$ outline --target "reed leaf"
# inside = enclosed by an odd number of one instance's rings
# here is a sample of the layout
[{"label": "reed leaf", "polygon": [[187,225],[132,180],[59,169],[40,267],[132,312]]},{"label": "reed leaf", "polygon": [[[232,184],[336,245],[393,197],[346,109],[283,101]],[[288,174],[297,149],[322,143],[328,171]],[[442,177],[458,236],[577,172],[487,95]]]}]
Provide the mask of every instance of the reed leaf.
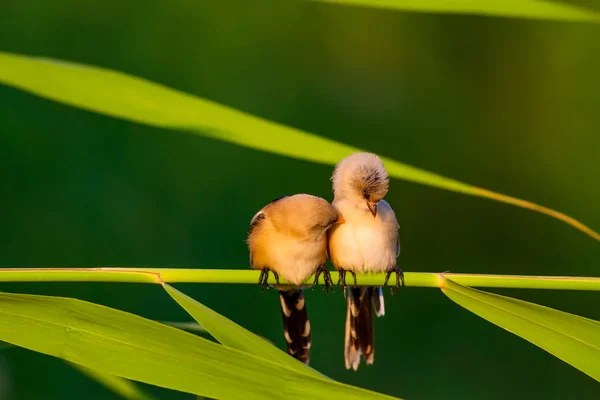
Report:
[{"label": "reed leaf", "polygon": [[124,399],[129,400],[156,400],[156,399],[143,391],[134,383],[126,379],[97,370],[89,368],[73,363],[68,363],[73,367],[91,379],[94,380]]},{"label": "reed leaf", "polygon": [[[18,55],[0,51],[0,83],[17,88],[47,99],[101,114],[158,127],[177,129],[262,151],[323,164],[333,165],[346,156],[361,149],[297,129],[263,119],[208,100],[203,99],[136,77],[112,70],[56,60]],[[568,215],[534,203],[471,185],[388,158],[382,157],[390,176],[459,193],[491,199],[546,214],[572,226],[599,241],[600,234]]]},{"label": "reed leaf", "polygon": [[524,339],[541,348],[600,382],[600,322],[532,303],[471,288],[460,285],[449,279],[444,279],[443,293],[459,305],[492,323]]},{"label": "reed leaf", "polygon": [[0,293],[0,339],[18,346],[64,359],[82,366],[120,377],[207,397],[223,399],[276,399],[281,397],[323,399],[339,398],[354,399],[392,399],[392,397],[347,385],[327,379],[301,373],[284,365],[263,359],[210,341],[178,329],[125,312],[83,301],[65,298],[17,294]]},{"label": "reed leaf", "polygon": [[486,1],[476,0],[308,0],[313,2],[328,3],[337,5],[365,7],[401,11],[425,13],[460,14],[480,15],[494,17],[501,17],[574,22],[600,22],[600,15],[594,11],[563,3],[540,0],[491,0]]},{"label": "reed leaf", "polygon": [[258,336],[195,300],[167,284],[163,284],[165,291],[218,341],[224,345],[230,347],[282,364],[306,374],[323,377],[323,375],[292,357],[264,339]]}]

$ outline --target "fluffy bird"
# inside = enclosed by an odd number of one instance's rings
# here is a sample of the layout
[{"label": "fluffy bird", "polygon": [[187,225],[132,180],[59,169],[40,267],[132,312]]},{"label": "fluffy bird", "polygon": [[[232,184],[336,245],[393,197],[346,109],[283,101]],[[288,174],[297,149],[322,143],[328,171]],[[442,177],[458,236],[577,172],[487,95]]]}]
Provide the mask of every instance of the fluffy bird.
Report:
[{"label": "fluffy bird", "polygon": [[[344,222],[335,208],[328,202],[320,197],[304,194],[290,195],[273,200],[259,211],[251,220],[251,226],[247,241],[250,254],[250,264],[252,268],[262,270],[259,283],[263,288],[267,286],[269,272],[273,273],[277,283],[284,326],[284,334],[289,354],[308,365],[311,342],[311,332],[303,292],[303,283],[311,274],[315,273],[315,285],[320,274],[324,275],[326,291],[332,286],[330,274],[325,265],[327,257],[327,230],[335,224]],[[279,285],[279,275],[287,281],[290,285]]]},{"label": "fluffy bird", "polygon": [[[400,245],[398,231],[399,227],[393,210],[384,199],[388,191],[389,181],[387,172],[381,159],[373,153],[355,153],[345,158],[337,164],[332,176],[334,197],[333,204],[345,220],[343,225],[334,226],[328,233],[329,242],[328,246],[329,256],[340,277],[340,283],[346,287],[346,272],[351,272],[356,285],[356,272],[369,273],[387,272],[385,284],[386,286],[392,272],[396,272],[396,290],[404,280],[402,271],[397,265],[396,260],[400,251]],[[348,286],[347,311],[345,334],[345,368],[357,370],[362,356],[368,364],[372,364],[374,359],[373,307],[377,316],[383,316],[385,312],[382,287],[356,287]]]}]

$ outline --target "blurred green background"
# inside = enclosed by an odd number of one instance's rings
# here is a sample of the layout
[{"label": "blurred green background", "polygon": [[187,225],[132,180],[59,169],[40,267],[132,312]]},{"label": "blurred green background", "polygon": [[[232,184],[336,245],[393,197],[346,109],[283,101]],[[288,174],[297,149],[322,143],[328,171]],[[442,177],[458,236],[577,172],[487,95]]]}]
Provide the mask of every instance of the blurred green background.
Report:
[{"label": "blurred green background", "polygon": [[[270,119],[344,142],[451,177],[558,209],[600,230],[600,25],[462,16],[417,14],[287,1],[239,2],[76,0],[34,1],[0,1],[0,50],[70,60],[119,70]],[[275,196],[305,192],[332,199],[329,177],[333,168],[264,153],[176,131],[162,130],[87,113],[0,85],[0,267],[81,266],[131,266],[201,268],[248,268],[245,238],[252,215]],[[467,312],[433,289],[408,288],[387,299],[385,318],[376,320],[376,363],[349,373],[342,364],[345,305],[342,294],[307,293],[308,308],[313,328],[312,366],[334,379],[409,399],[600,399],[599,383],[523,340]],[[599,276],[600,245],[581,233],[548,217],[506,205],[394,180],[387,198],[398,214],[403,251],[399,265],[408,271]],[[0,351],[0,399],[117,399],[115,395],[57,359],[16,348]],[[0,284],[0,290],[74,297],[100,303],[157,320],[188,321],[189,317],[156,285],[92,283]],[[252,285],[181,284],[176,287],[256,333],[284,346],[278,300],[273,290],[262,294]],[[599,293],[506,290],[497,292],[600,320]],[[146,390],[163,399],[193,399],[191,395],[145,386]],[[600,3],[579,1],[583,5],[600,10]]]}]

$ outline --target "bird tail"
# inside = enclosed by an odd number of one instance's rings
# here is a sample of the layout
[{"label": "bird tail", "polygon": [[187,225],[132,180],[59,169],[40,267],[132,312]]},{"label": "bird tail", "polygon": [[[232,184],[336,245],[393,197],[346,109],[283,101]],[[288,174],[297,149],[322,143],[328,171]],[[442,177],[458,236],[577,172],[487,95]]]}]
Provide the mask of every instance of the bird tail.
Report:
[{"label": "bird tail", "polygon": [[280,299],[284,328],[284,335],[287,345],[288,353],[300,361],[308,365],[309,364],[311,341],[310,323],[308,319],[303,290],[301,289],[294,289],[292,290],[279,290]]},{"label": "bird tail", "polygon": [[374,339],[373,316],[373,307],[377,316],[382,316],[385,312],[382,291],[381,287],[348,287],[347,310],[345,336],[345,364],[347,369],[353,368],[356,372],[360,363],[361,354],[368,365],[374,363]]},{"label": "bird tail", "polygon": [[373,293],[372,298],[373,306],[375,310],[377,317],[381,317],[385,315],[385,307],[382,287],[373,287]]}]

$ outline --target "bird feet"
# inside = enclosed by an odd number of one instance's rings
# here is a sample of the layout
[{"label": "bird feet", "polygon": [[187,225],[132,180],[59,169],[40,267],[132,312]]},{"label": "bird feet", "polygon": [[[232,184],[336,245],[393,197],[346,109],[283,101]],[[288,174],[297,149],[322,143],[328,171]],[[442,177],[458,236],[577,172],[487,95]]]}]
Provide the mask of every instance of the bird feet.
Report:
[{"label": "bird feet", "polygon": [[347,294],[346,287],[347,289],[346,277],[346,273],[349,272],[352,274],[354,282],[354,286],[355,285],[357,284],[356,275],[354,271],[350,271],[341,269],[338,270],[339,278],[337,283],[338,287],[339,285],[343,285],[343,290],[344,296],[346,299]]},{"label": "bird feet", "polygon": [[268,268],[265,268],[261,270],[261,272],[258,284],[261,289],[261,293],[266,287],[268,290],[268,277],[270,271],[274,276],[277,284],[279,284],[279,275],[274,271]]},{"label": "bird feet", "polygon": [[[323,286],[323,290],[327,293],[331,290],[332,290],[333,285],[330,273],[326,266],[324,265],[320,265],[317,269],[315,273],[314,283],[312,284],[316,285],[318,284],[318,280],[321,274],[323,274],[324,285]],[[314,286],[313,289],[314,291]]]},{"label": "bird feet", "polygon": [[394,267],[387,271],[386,278],[384,284],[384,286],[388,286],[388,282],[391,274],[394,273],[396,274],[396,281],[395,286],[390,287],[390,292],[393,294],[397,294],[400,286],[400,279],[402,282],[402,287],[406,286],[405,285],[404,280],[404,275],[402,269],[401,269],[397,266]]},{"label": "bird feet", "polygon": [[346,279],[346,273],[349,272],[352,274],[354,282],[354,285],[357,285],[356,275],[354,271],[350,271],[341,269],[338,270],[339,274],[339,278],[337,284],[338,285],[342,284],[345,288],[347,286]]}]

